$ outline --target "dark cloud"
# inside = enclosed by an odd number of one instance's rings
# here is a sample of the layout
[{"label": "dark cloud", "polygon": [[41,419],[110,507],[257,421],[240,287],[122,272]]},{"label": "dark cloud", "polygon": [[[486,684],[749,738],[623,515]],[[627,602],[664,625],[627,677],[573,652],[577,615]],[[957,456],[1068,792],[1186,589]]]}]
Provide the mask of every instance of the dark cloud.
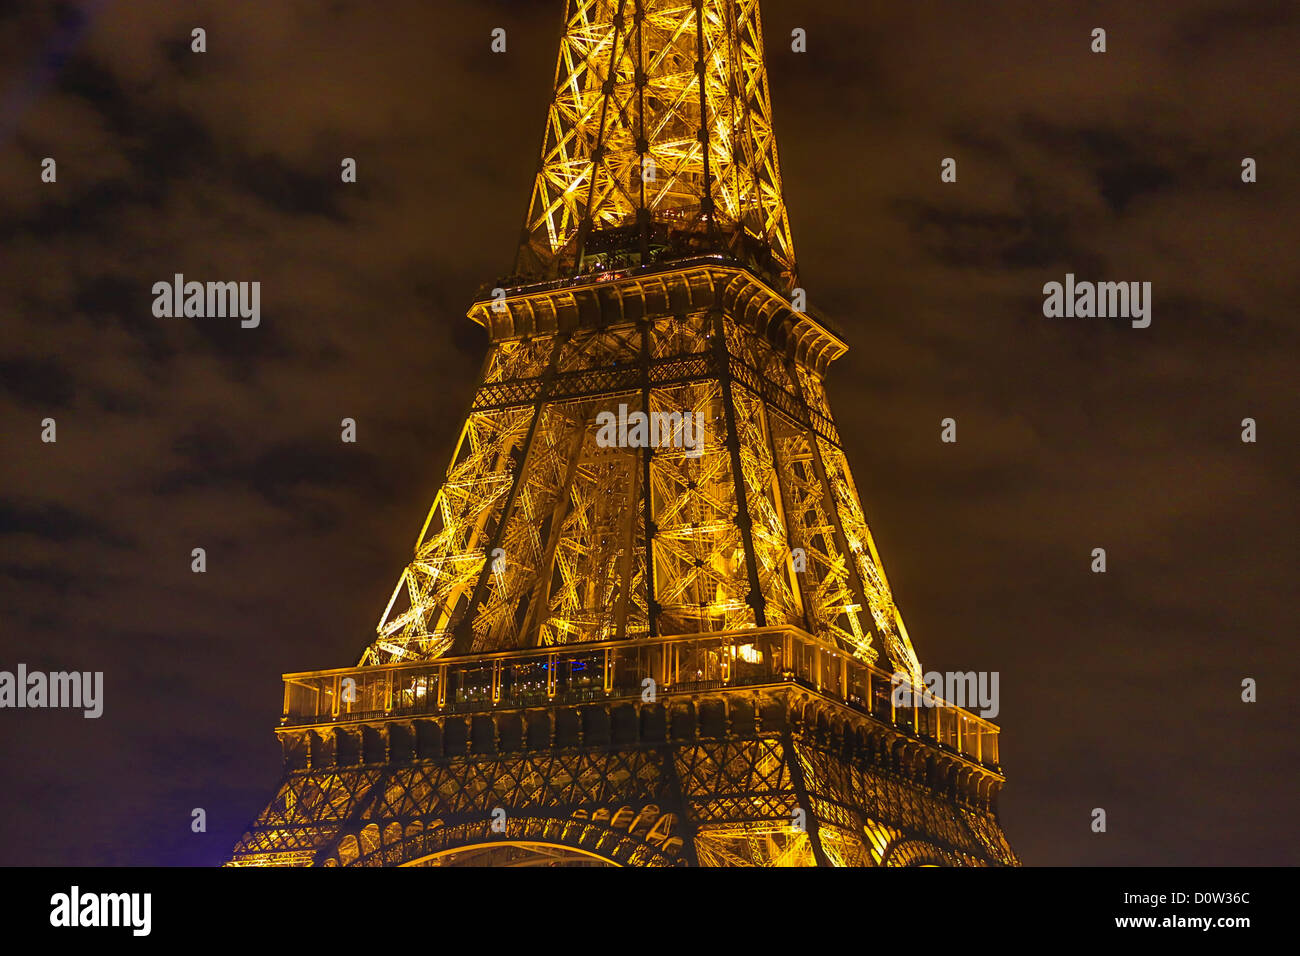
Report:
[{"label": "dark cloud", "polygon": [[18,358],[10,360],[0,359],[0,386],[15,399],[27,405],[39,408],[60,409],[69,406],[74,390],[74,380],[71,374],[53,359],[36,359]]},{"label": "dark cloud", "polygon": [[1016,188],[1016,210],[1008,212],[991,212],[951,206],[941,207],[910,199],[900,201],[893,206],[899,218],[912,224],[917,240],[930,256],[944,266],[986,269],[1019,269],[1042,268],[1068,262],[1083,272],[1099,265],[1100,259],[1094,252],[1076,247],[1071,241],[1067,214],[1043,209],[1033,185],[1023,181]]},{"label": "dark cloud", "polygon": [[1293,33],[1300,29],[1300,12],[1295,5],[1284,0],[1265,0],[1261,3],[1249,0],[1212,4],[1202,4],[1183,18],[1175,34],[1191,54],[1212,54],[1218,49],[1236,42],[1243,42],[1255,48],[1262,37],[1283,35],[1289,30]]},{"label": "dark cloud", "polygon": [[50,541],[65,542],[74,539],[94,539],[112,547],[125,547],[129,541],[123,536],[117,535],[100,521],[88,515],[51,503],[28,503],[0,500],[0,535],[30,534]]}]

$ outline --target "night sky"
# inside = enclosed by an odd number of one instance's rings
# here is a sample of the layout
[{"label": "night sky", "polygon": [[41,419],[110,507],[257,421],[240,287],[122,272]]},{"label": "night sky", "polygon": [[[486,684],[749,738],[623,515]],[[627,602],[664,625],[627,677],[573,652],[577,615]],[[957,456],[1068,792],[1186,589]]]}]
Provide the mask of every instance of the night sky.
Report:
[{"label": "night sky", "polygon": [[[1296,123],[1300,6],[1292,2],[901,3],[764,0],[764,24],[781,168],[803,285],[811,303],[843,326],[851,351],[829,371],[830,397],[885,568],[924,669],[1000,672],[1004,830],[1026,865],[1296,863],[1296,418],[1300,137]],[[445,470],[488,340],[464,315],[480,285],[510,271],[540,146],[562,19],[563,2],[273,2],[0,2],[0,669],[104,671],[105,713],[0,710],[0,864],[218,864],[274,792],[282,672],[351,666],[369,641]],[[174,275],[262,282],[261,327],[243,330],[236,319],[154,318],[151,286]],[[1043,317],[1042,285],[1065,277],[1152,282],[1152,324]],[[359,183],[340,183],[341,158],[356,157]],[[958,160],[958,183],[940,183],[941,158]],[[1107,29],[1108,53],[1090,53],[1091,29]],[[957,444],[939,442],[942,418],[957,419]],[[1242,678],[1258,680],[1259,703],[1240,701]],[[341,418],[357,420],[358,443],[340,442]],[[495,26],[508,30],[507,54],[489,52]],[[189,52],[194,26],[206,28],[208,53]],[[1090,832],[1092,808],[1107,809],[1108,833]],[[193,547],[207,549],[208,573],[190,572]],[[790,52],[792,28],[807,30],[808,53]],[[1094,547],[1107,549],[1108,573],[1089,571]],[[1259,442],[1241,442],[1242,418],[1257,419]],[[57,184],[39,181],[45,156],[57,159]],[[57,444],[40,442],[43,418],[57,419]],[[1259,182],[1240,181],[1245,156],[1257,159]],[[208,832],[190,832],[194,807],[207,810]]]}]

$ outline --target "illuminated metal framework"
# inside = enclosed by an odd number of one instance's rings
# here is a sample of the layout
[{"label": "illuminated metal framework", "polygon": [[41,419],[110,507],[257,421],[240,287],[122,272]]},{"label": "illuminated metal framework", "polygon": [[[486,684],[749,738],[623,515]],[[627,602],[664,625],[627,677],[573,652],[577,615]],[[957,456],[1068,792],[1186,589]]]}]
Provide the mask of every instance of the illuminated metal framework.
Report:
[{"label": "illuminated metal framework", "polygon": [[724,252],[768,277],[784,292],[796,285],[793,247],[783,198],[765,65],[758,0],[569,0],[543,145],[516,268],[520,276],[548,279],[673,259],[687,253]]},{"label": "illuminated metal framework", "polygon": [[[756,3],[570,2],[560,72],[523,252],[544,274],[475,303],[469,316],[488,330],[492,345],[451,464],[373,640],[354,669],[287,675],[280,730],[286,772],[277,794],[235,848],[234,865],[1015,865],[997,821],[996,797],[1002,783],[996,726],[953,705],[898,708],[889,691],[900,678],[919,687],[922,674],[869,531],[822,385],[827,366],[847,348],[825,322],[794,308],[780,289],[795,275],[771,132]],[[619,411],[675,424],[691,414],[704,424],[697,442],[609,443],[600,422]],[[630,235],[639,249],[667,222],[678,240],[694,229],[724,242],[670,242],[649,256],[611,252]],[[625,173],[640,155],[654,156],[661,180],[628,193]]]}]

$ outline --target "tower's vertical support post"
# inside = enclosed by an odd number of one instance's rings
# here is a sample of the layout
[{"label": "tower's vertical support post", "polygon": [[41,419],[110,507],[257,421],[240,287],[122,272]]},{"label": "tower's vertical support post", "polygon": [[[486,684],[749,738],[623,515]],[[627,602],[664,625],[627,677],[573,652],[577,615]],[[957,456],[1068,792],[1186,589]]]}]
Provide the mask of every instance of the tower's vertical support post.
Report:
[{"label": "tower's vertical support post", "polygon": [[832,865],[824,852],[820,838],[819,823],[811,803],[802,766],[795,748],[792,730],[788,725],[783,732],[782,743],[791,777],[791,782],[799,807],[805,811],[805,822],[811,850],[817,865],[827,867]]},{"label": "tower's vertical support post", "polygon": [[[659,636],[659,606],[656,592],[655,545],[656,527],[654,523],[652,465],[653,447],[641,448],[644,522],[645,528],[645,559],[644,584],[646,590],[648,633],[651,638]],[[642,411],[649,415],[651,398],[649,369],[651,360],[650,340],[653,330],[653,320],[644,318],[641,322],[641,337],[639,361],[641,383]]]},{"label": "tower's vertical support post", "polygon": [[473,616],[484,596],[493,563],[491,557],[493,550],[498,547],[510,522],[519,488],[528,469],[537,429],[550,394],[559,355],[565,336],[557,331],[554,338],[546,370],[541,380],[528,431],[522,443],[519,464],[512,479],[510,490],[502,506],[499,520],[491,539],[485,548],[485,558],[469,602],[463,610],[463,615],[453,628],[454,638],[453,653],[459,656],[469,653],[473,648]]},{"label": "tower's vertical support post", "polygon": [[623,545],[617,575],[620,585],[615,612],[615,639],[621,641],[627,637],[627,614],[633,582],[634,554],[637,544],[635,531],[636,527],[636,513],[640,480],[636,468],[629,471],[628,489],[623,526],[621,530],[621,538]]},{"label": "tower's vertical support post", "polygon": [[705,79],[707,70],[704,23],[704,0],[692,0],[696,23],[697,61],[695,65],[696,81],[698,87],[700,117],[697,138],[700,143],[703,161],[703,187],[700,205],[701,214],[705,221],[707,233],[715,239],[718,235],[718,228],[714,212],[714,202],[712,190],[712,163],[710,139],[710,129]]},{"label": "tower's vertical support post", "polygon": [[724,415],[727,431],[727,443],[736,496],[737,515],[735,520],[740,529],[747,563],[749,591],[747,602],[752,609],[756,627],[766,627],[766,601],[763,595],[758,570],[759,557],[754,542],[745,475],[743,471],[728,351],[726,342],[724,318],[720,311],[715,311],[712,316],[715,360],[723,395]]},{"label": "tower's vertical support post", "polygon": [[760,419],[773,465],[772,481],[775,488],[774,503],[782,528],[787,529],[786,545],[787,549],[784,561],[790,585],[792,599],[805,631],[813,632],[813,622],[803,595],[804,577],[795,570],[789,530],[791,526],[789,516],[793,513],[788,485],[782,478],[770,414],[765,401],[760,403]]},{"label": "tower's vertical support post", "polygon": [[[850,586],[855,600],[859,605],[859,614],[865,614],[868,621],[872,620],[865,584],[861,579],[857,563],[849,546],[839,511],[839,503],[834,497],[834,488],[828,478],[819,442],[819,435],[811,425],[811,415],[809,415],[808,438],[817,480],[827,496],[826,510],[833,523],[837,548],[842,549],[848,574]],[[791,367],[789,372],[804,409],[811,409],[797,368]]]}]

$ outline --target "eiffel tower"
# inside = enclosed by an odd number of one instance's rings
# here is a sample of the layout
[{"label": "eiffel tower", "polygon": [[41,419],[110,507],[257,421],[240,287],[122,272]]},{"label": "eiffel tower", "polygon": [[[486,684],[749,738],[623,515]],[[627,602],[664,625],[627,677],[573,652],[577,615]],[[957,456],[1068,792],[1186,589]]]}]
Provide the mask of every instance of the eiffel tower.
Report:
[{"label": "eiffel tower", "polygon": [[273,799],[236,845],[231,865],[552,865],[741,866],[1016,865],[997,818],[998,728],[978,715],[934,699],[918,707],[893,690],[921,685],[922,673],[872,540],[823,386],[828,365],[847,350],[841,334],[804,305],[781,187],[757,0],[568,0],[552,104],[513,276],[484,289],[468,315],[489,332],[491,346],[451,464],[375,635],[356,667],[286,675],[280,728],[285,774]]}]

